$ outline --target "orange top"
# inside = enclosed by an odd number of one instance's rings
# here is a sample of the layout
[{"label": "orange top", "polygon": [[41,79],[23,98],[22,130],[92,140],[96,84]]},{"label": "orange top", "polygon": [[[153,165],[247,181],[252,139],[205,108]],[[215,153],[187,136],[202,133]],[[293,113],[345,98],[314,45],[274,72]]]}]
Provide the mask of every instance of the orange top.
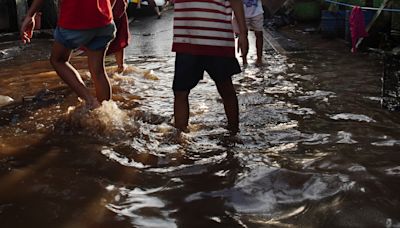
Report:
[{"label": "orange top", "polygon": [[112,10],[110,0],[62,0],[61,2],[59,14],[58,26],[65,29],[81,30],[86,29],[90,29],[102,27],[107,25],[112,22]]}]

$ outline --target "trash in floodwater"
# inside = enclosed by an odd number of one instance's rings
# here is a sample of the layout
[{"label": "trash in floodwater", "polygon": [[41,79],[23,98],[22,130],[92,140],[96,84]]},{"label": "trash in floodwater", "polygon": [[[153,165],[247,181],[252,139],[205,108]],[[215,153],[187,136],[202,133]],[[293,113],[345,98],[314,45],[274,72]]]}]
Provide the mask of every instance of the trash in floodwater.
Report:
[{"label": "trash in floodwater", "polygon": [[22,98],[23,102],[30,102],[35,100],[36,96],[25,96]]},{"label": "trash in floodwater", "polygon": [[13,102],[15,100],[13,99],[12,98],[8,96],[0,95],[0,107],[7,105]]}]

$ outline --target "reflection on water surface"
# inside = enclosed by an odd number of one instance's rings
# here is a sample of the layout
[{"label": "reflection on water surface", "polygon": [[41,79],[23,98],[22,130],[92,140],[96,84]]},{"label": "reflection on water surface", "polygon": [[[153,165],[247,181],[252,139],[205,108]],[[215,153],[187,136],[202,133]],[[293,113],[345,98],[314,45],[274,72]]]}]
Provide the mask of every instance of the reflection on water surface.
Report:
[{"label": "reflection on water surface", "polygon": [[[172,126],[172,94],[171,87],[174,59],[168,55],[141,57],[130,56],[127,61],[131,68],[123,75],[113,75],[114,67],[109,67],[114,94],[113,101],[105,102],[101,108],[92,112],[86,110],[50,67],[43,52],[49,46],[47,41],[39,41],[24,50],[19,50],[14,60],[1,62],[0,82],[1,94],[15,101],[0,108],[0,219],[5,227],[23,227],[27,225],[47,227],[113,227],[286,227],[292,225],[310,227],[400,227],[398,210],[399,200],[399,115],[380,108],[380,80],[381,66],[377,57],[360,54],[356,58],[346,52],[315,49],[285,56],[266,52],[266,65],[260,69],[251,65],[234,78],[240,104],[241,132],[235,137],[231,137],[224,128],[225,120],[224,111],[213,82],[207,77],[191,93],[190,133],[179,134]],[[85,81],[91,87],[84,57],[74,57],[73,62],[79,69]],[[108,59],[107,64],[112,66],[112,59]]]}]

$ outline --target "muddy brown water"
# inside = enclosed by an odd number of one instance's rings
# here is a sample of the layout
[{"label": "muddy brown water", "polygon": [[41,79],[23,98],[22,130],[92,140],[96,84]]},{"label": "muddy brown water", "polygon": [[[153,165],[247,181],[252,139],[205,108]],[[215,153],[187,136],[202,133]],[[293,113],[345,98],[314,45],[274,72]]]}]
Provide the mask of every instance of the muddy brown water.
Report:
[{"label": "muddy brown water", "polygon": [[[126,75],[112,77],[114,101],[106,103],[96,112],[88,113],[82,109],[76,97],[57,76],[46,60],[51,40],[38,40],[26,48],[16,43],[1,44],[2,50],[8,49],[8,57],[0,62],[0,94],[14,98],[14,102],[0,108],[0,227],[286,227],[399,227],[400,155],[399,114],[380,108],[380,97],[382,65],[380,56],[363,53],[351,54],[343,43],[324,40],[298,32],[297,37],[304,42],[306,50],[283,55],[270,52],[265,53],[265,66],[258,68],[254,67],[254,49],[248,68],[234,78],[240,105],[240,133],[235,137],[230,137],[224,128],[225,118],[222,105],[212,81],[207,76],[191,93],[190,133],[178,134],[172,126],[172,107],[173,95],[171,89],[174,67],[173,54],[164,50],[152,54],[148,48],[145,55],[134,44],[128,49],[127,62],[132,68]],[[164,25],[149,34],[143,23],[154,23],[152,18],[134,22],[134,33],[157,41],[159,33],[171,34]],[[84,57],[74,57],[73,62],[79,69],[87,84],[91,86]],[[107,58],[107,66],[113,66],[113,58]],[[164,22],[154,22],[170,24],[167,16],[163,16]]]}]

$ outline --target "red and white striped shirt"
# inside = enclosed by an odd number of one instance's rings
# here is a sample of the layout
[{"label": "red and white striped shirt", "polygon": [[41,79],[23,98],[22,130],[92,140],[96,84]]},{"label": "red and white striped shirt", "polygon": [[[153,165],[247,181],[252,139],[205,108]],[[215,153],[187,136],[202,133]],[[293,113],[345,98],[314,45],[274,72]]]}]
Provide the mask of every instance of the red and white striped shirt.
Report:
[{"label": "red and white striped shirt", "polygon": [[203,55],[220,56],[235,57],[235,44],[233,30],[231,21],[232,19],[232,9],[229,0],[175,0],[174,5],[174,33],[172,51],[180,53],[184,53],[196,55]]}]

